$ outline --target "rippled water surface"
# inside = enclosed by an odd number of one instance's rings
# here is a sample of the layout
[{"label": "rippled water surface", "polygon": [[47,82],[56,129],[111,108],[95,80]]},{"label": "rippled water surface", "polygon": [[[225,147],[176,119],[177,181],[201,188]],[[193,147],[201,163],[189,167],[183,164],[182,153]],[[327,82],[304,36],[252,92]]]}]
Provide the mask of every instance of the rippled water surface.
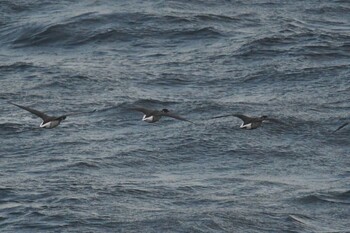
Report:
[{"label": "rippled water surface", "polygon": [[[101,0],[92,1],[2,0],[0,7],[0,232],[350,232],[350,140],[350,125],[334,133],[336,128],[350,120],[350,1],[280,1],[269,0],[227,1],[221,0],[123,1]],[[95,113],[68,117],[56,128],[49,130],[39,128],[40,118],[12,105],[8,101],[38,109],[54,115],[96,109]],[[157,109],[167,108],[191,120],[197,124],[165,118],[154,124],[141,122],[142,114],[128,109],[136,105]],[[241,121],[233,117],[210,119],[230,112],[256,116],[267,115],[286,123],[282,124],[270,122],[255,130],[243,130],[239,128]]]}]

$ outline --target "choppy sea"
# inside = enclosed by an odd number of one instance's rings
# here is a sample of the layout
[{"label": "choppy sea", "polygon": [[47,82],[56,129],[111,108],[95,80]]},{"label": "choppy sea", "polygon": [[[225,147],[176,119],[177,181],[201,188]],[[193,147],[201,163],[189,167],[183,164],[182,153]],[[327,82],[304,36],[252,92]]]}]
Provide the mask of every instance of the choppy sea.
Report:
[{"label": "choppy sea", "polygon": [[[350,2],[346,0],[310,0],[306,1],[266,0],[168,0],[138,1],[89,0],[83,1],[1,0],[0,8],[0,232],[298,232],[350,232],[350,125],[334,133],[336,128],[350,120]],[[41,129],[39,118],[8,103],[8,101],[27,106],[55,115],[96,109],[95,113],[68,117],[55,129]],[[141,121],[142,113],[129,110],[133,105],[157,109],[166,108],[195,122],[196,125],[166,117],[153,125]],[[254,130],[240,130],[241,119],[233,117],[210,119],[216,116],[237,113],[253,116],[266,115],[280,120],[286,124],[267,123]]]}]

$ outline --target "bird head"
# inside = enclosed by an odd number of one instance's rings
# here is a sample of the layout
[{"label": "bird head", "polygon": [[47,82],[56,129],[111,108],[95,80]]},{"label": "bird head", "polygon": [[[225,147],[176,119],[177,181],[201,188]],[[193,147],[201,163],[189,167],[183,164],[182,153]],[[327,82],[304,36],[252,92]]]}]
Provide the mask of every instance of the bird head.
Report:
[{"label": "bird head", "polygon": [[167,109],[162,109],[161,112],[164,113],[168,113],[170,111]]}]

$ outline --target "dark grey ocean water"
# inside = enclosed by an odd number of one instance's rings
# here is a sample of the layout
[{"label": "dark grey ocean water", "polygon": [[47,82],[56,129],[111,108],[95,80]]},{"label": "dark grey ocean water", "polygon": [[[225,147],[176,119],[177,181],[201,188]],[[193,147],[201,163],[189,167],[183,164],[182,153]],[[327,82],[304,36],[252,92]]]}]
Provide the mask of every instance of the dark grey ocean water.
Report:
[{"label": "dark grey ocean water", "polygon": [[[304,1],[251,0],[243,1],[204,0],[140,1],[89,0],[85,1],[1,0],[0,8],[0,232],[350,232],[350,125],[333,134],[333,130],[350,119],[350,2],[314,0]],[[69,117],[56,128],[49,130],[39,128],[40,119],[21,109],[7,103],[9,101],[32,107],[53,114],[98,109],[94,114]],[[151,125],[141,121],[142,114],[127,109],[136,105],[159,109],[168,108],[197,123],[192,124],[168,118]],[[287,125],[268,123],[255,130],[243,130],[239,128],[241,121],[233,117],[210,119],[216,115],[239,113],[255,116],[266,115],[285,121]]]}]

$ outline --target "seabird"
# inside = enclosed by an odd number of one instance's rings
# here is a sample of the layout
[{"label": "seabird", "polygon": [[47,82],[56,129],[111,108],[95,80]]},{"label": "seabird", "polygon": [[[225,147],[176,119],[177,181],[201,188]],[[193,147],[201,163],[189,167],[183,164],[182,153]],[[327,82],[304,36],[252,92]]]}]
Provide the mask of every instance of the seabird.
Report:
[{"label": "seabird", "polygon": [[264,115],[265,116],[257,117],[250,117],[240,114],[232,114],[228,115],[218,116],[211,119],[233,116],[239,118],[243,121],[243,122],[240,127],[240,128],[245,129],[255,129],[259,127],[265,121],[269,121],[273,122],[282,123],[282,122],[276,119],[270,118]]},{"label": "seabird", "polygon": [[341,129],[349,124],[350,122],[348,122],[344,123],[344,124],[340,126],[334,131],[332,132],[335,132]]},{"label": "seabird", "polygon": [[132,110],[138,111],[143,113],[144,115],[142,119],[142,121],[144,121],[148,123],[153,123],[159,121],[163,115],[164,116],[169,117],[188,122],[193,123],[193,122],[182,117],[172,113],[167,109],[162,109],[161,111],[143,108],[144,107],[135,107],[133,108],[129,108]]},{"label": "seabird", "polygon": [[91,111],[87,112],[79,112],[67,114],[57,117],[53,116],[49,116],[44,113],[34,109],[24,106],[9,102],[9,103],[25,110],[39,117],[43,120],[41,124],[40,123],[40,128],[44,128],[49,129],[53,128],[57,126],[61,123],[61,121],[65,120],[67,116],[78,115],[78,114],[89,113],[95,112],[96,110]]}]

